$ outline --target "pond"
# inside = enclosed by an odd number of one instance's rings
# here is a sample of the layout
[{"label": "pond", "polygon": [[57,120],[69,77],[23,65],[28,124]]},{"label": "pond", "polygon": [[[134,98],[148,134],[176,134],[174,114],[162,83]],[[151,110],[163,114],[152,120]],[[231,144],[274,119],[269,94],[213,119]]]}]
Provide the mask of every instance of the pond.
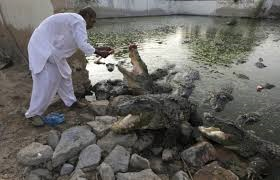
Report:
[{"label": "pond", "polygon": [[[120,61],[129,62],[127,46],[131,43],[136,43],[139,48],[139,53],[151,72],[156,69],[171,64],[176,64],[176,68],[182,71],[190,67],[199,71],[201,76],[201,80],[195,82],[196,87],[190,99],[198,104],[200,113],[212,111],[207,103],[204,102],[210,91],[217,90],[226,85],[230,85],[234,87],[233,95],[235,99],[227,104],[223,112],[215,113],[216,116],[226,119],[234,120],[241,114],[252,112],[258,112],[262,114],[262,121],[247,127],[252,130],[259,136],[270,141],[280,144],[280,76],[280,22],[269,20],[261,21],[246,19],[238,19],[236,26],[230,26],[225,24],[231,19],[225,18],[218,18],[191,16],[163,16],[161,17],[149,17],[110,19],[103,19],[98,21],[95,27],[90,33],[90,38],[93,44],[98,45],[107,45],[116,48],[118,52],[113,56],[109,57],[103,61],[110,62],[115,62]],[[97,65],[90,61],[88,67],[92,84],[105,79],[121,79],[122,75],[116,70],[112,72],[108,72],[105,66]],[[272,89],[259,92],[256,91],[256,85],[266,83],[274,84],[276,87]],[[261,69],[257,68],[255,64],[262,57],[264,64],[268,67]],[[249,77],[249,79],[240,79],[235,74],[243,74]]]}]

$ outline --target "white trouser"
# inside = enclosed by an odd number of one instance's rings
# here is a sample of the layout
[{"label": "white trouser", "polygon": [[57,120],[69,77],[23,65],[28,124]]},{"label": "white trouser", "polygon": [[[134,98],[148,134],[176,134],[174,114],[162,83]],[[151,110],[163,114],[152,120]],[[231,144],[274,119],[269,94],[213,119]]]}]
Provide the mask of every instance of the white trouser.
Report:
[{"label": "white trouser", "polygon": [[30,106],[28,110],[25,114],[26,118],[29,118],[37,115],[41,116],[46,110],[50,104],[57,93],[63,101],[66,106],[70,106],[77,101],[76,96],[75,98],[74,92],[71,75],[67,78],[64,78],[61,74],[55,61],[50,58],[47,62],[44,68],[40,73],[36,74],[32,73],[33,85]]}]

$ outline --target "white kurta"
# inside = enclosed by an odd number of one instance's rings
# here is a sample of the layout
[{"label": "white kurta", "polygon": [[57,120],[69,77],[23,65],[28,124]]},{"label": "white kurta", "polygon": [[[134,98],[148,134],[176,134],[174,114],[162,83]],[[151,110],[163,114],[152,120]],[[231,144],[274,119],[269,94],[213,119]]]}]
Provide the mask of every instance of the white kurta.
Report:
[{"label": "white kurta", "polygon": [[84,52],[86,56],[92,55],[96,50],[87,42],[88,38],[86,28],[86,23],[82,16],[75,13],[59,13],[46,18],[35,30],[32,35],[28,45],[29,67],[32,73],[33,85],[30,106],[25,115],[28,118],[38,115],[42,115],[49,105],[53,97],[58,93],[61,98],[67,106],[71,106],[76,100],[74,94],[71,76],[72,71],[66,60],[68,58],[74,54],[78,48]]}]

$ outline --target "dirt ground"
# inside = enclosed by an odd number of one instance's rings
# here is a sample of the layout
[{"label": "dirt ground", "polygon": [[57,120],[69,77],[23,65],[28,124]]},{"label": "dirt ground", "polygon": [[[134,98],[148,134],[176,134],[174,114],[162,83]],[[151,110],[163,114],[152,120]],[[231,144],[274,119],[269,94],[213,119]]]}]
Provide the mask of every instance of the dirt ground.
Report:
[{"label": "dirt ground", "polygon": [[65,123],[56,127],[51,127],[47,126],[40,128],[35,128],[25,119],[24,114],[28,107],[32,88],[32,79],[30,74],[26,65],[15,65],[11,67],[0,71],[0,180],[19,180],[23,179],[23,175],[24,167],[18,164],[16,158],[17,152],[22,148],[35,141],[37,142],[46,143],[47,134],[51,129],[55,129],[61,131],[71,126],[83,124],[81,116],[84,112],[80,110],[72,110],[66,107],[60,102],[56,103],[49,108],[47,113],[52,111],[64,113],[65,117]]}]

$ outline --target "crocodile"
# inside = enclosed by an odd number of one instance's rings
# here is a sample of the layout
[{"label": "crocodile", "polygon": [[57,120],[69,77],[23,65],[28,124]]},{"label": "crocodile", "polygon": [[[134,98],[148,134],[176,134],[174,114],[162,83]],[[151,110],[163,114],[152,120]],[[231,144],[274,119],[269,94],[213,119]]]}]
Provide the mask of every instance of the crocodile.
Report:
[{"label": "crocodile", "polygon": [[122,73],[124,77],[124,81],[126,82],[131,93],[131,94],[136,95],[150,94],[159,93],[167,93],[172,91],[171,87],[166,85],[162,86],[156,83],[155,81],[167,75],[169,70],[173,67],[172,66],[168,67],[165,69],[160,69],[156,70],[153,74],[149,74],[149,72],[147,66],[140,56],[136,45],[130,45],[129,48],[129,58],[130,56],[132,67],[133,65],[132,71],[128,70],[119,63],[117,66],[118,70]]},{"label": "crocodile", "polygon": [[137,96],[125,95],[116,97],[110,102],[108,110],[108,114],[112,115],[125,116],[136,116],[136,118],[128,118],[121,119],[113,124],[112,130],[117,133],[126,133],[133,130],[140,129],[148,129],[152,130],[159,129],[166,129],[166,136],[168,139],[165,144],[170,146],[176,142],[174,138],[178,137],[178,131],[184,123],[189,121],[193,110],[192,104],[190,103],[188,99],[176,95],[164,94],[147,94]]},{"label": "crocodile", "polygon": [[262,139],[251,132],[245,130],[242,126],[238,124],[233,121],[226,121],[215,117],[209,113],[205,113],[204,115],[206,122],[212,124],[212,127],[206,127],[200,126],[199,129],[203,136],[213,141],[223,145],[224,147],[234,151],[241,156],[245,158],[251,160],[247,169],[248,179],[258,179],[266,175],[270,168],[280,162],[280,146],[272,142]]},{"label": "crocodile", "polygon": [[232,97],[233,87],[231,85],[227,85],[223,87],[218,91],[216,92],[210,92],[210,95],[208,99],[207,100],[210,104],[211,108],[217,112],[222,112],[225,107],[226,104],[234,99],[233,95]]}]

